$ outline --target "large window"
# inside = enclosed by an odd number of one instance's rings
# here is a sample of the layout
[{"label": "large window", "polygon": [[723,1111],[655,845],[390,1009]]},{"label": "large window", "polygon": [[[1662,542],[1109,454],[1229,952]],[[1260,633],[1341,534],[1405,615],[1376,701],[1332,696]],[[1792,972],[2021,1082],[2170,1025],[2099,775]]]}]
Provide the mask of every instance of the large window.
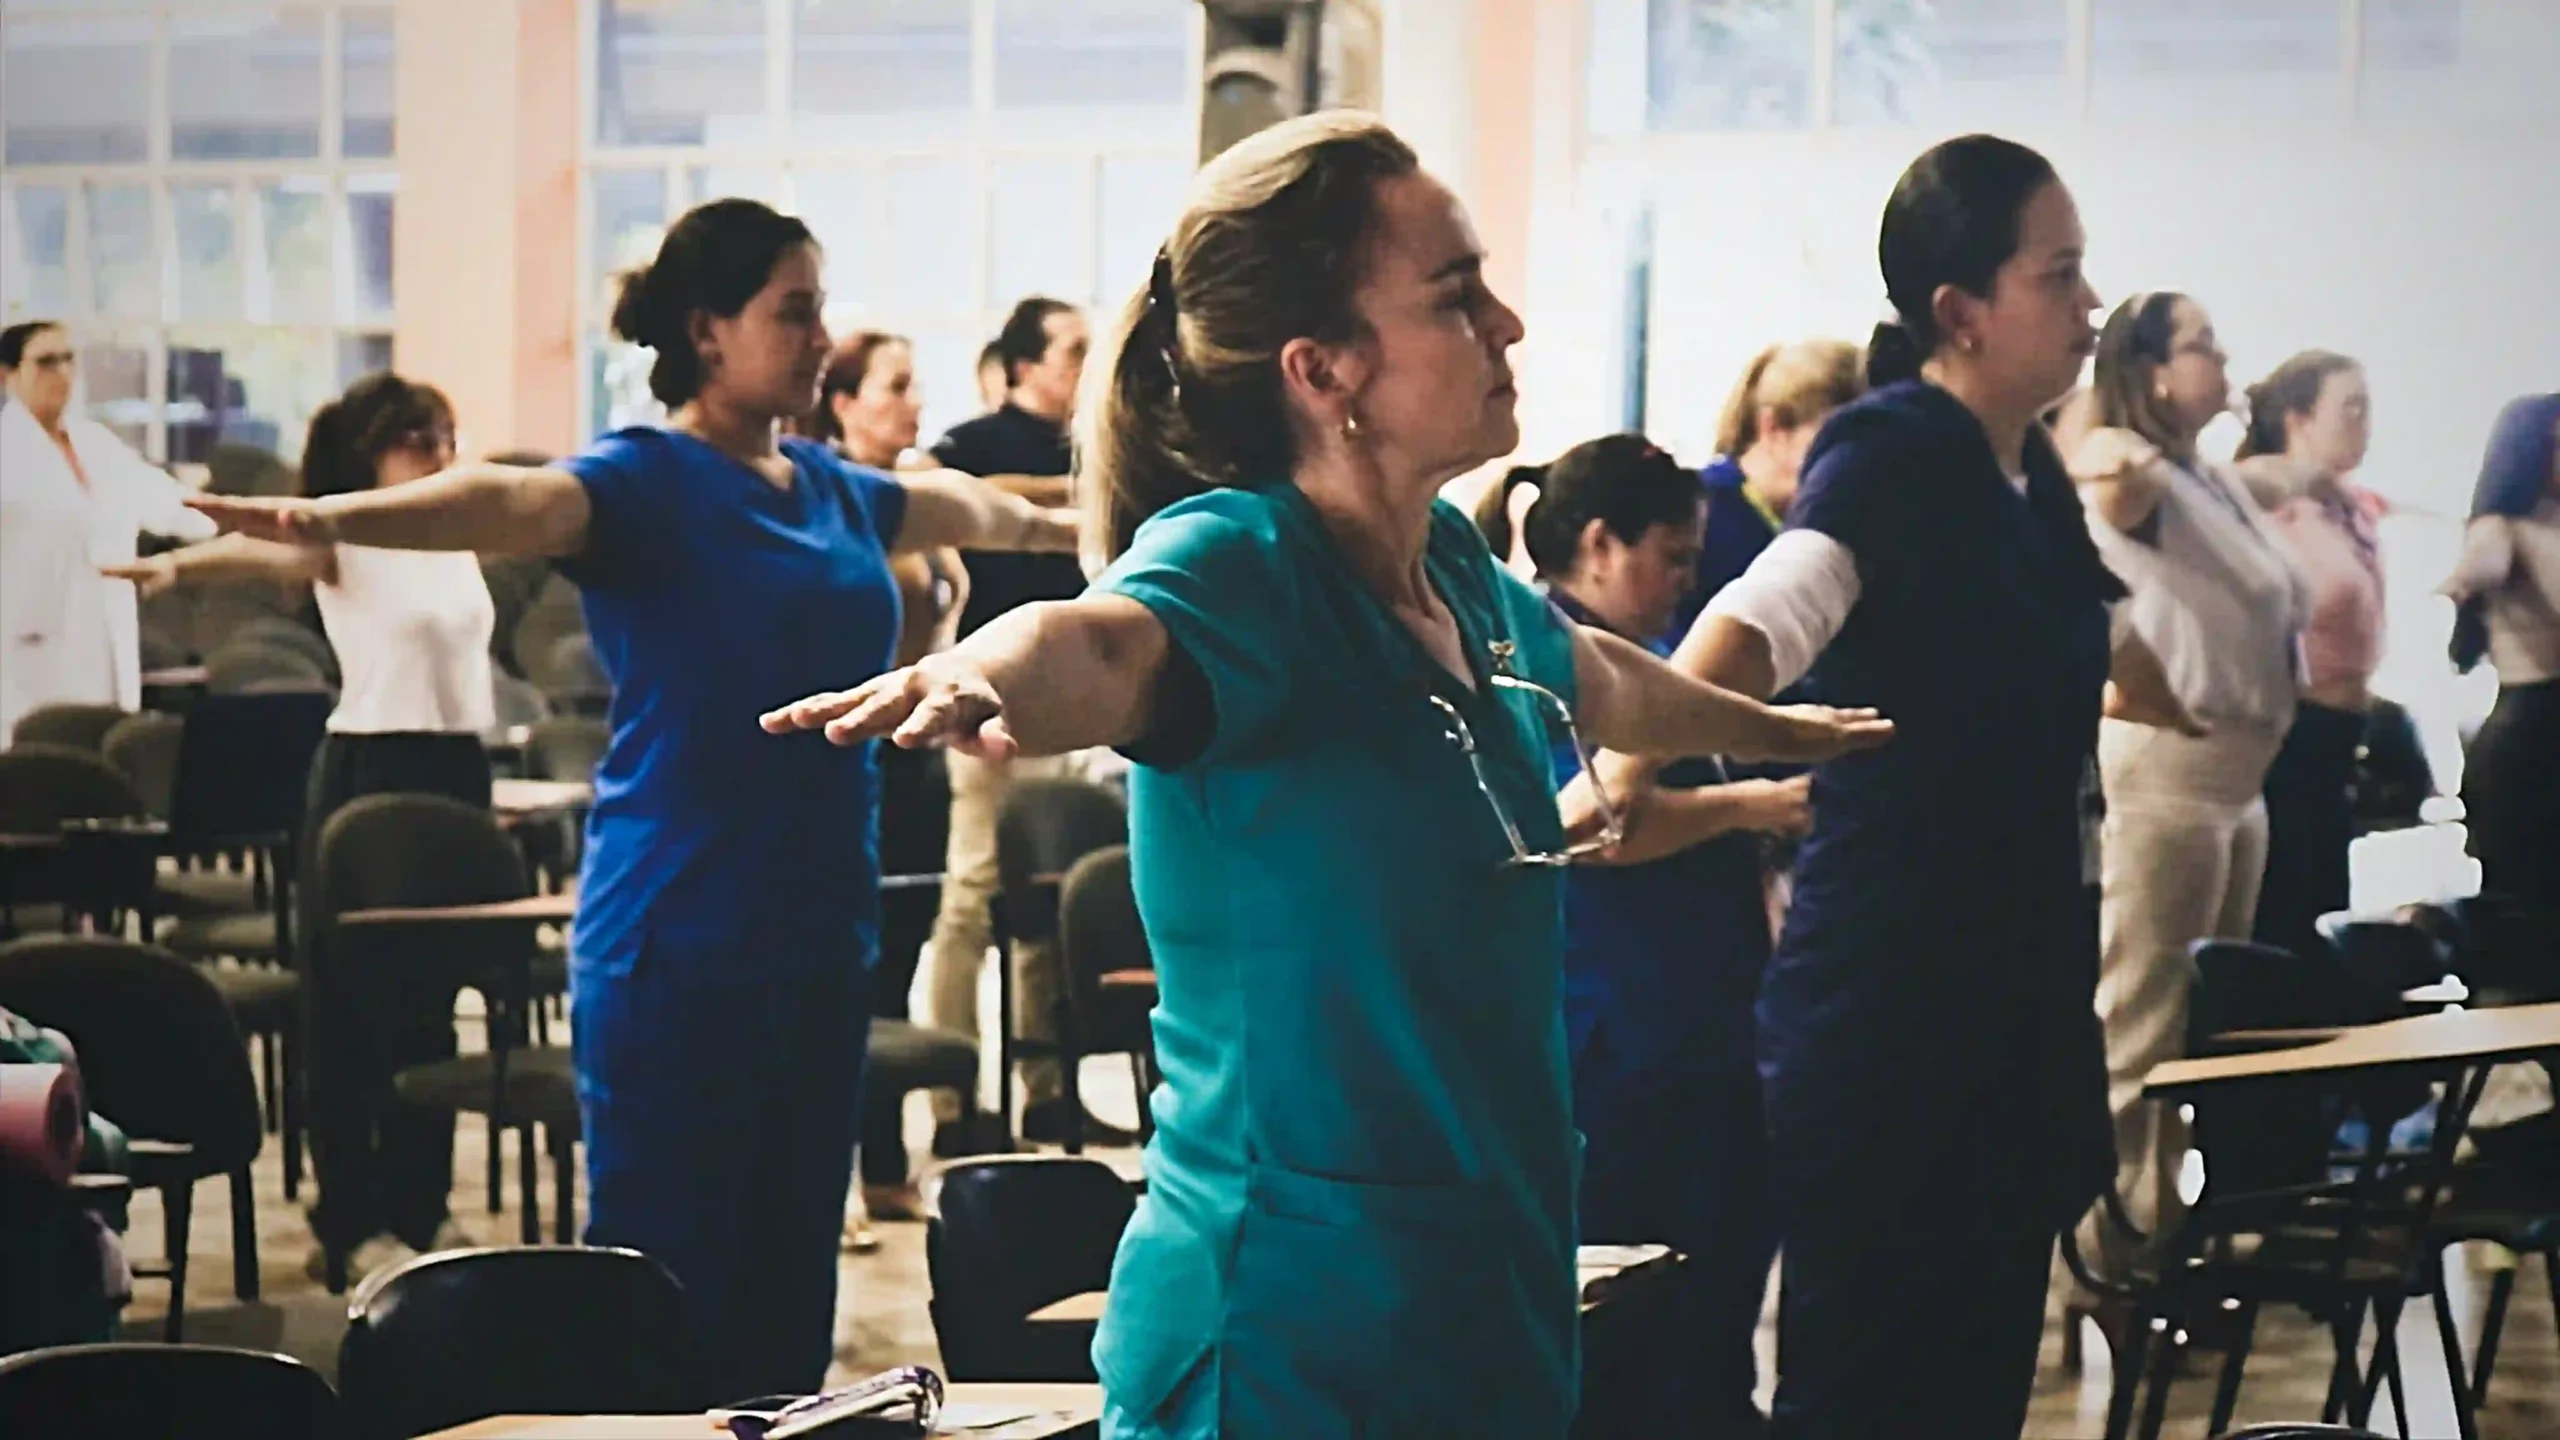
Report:
[{"label": "large window", "polygon": [[647,356],[605,335],[615,275],[650,258],[665,227],[687,207],[718,196],[751,195],[804,217],[826,249],[830,325],[892,329],[915,339],[928,438],[975,411],[974,357],[1016,299],[1039,292],[1085,306],[1116,305],[1139,280],[1173,219],[1196,153],[1197,6],[1172,0],[587,0],[591,82],[584,217],[585,415],[596,430],[651,417]]},{"label": "large window", "polygon": [[203,462],[217,443],[254,445],[296,459],[309,413],[353,377],[390,363],[394,15],[386,0],[182,0],[11,0],[0,14],[0,308],[11,321],[40,317],[67,322],[82,348],[84,394],[91,411],[150,455],[171,463]]}]

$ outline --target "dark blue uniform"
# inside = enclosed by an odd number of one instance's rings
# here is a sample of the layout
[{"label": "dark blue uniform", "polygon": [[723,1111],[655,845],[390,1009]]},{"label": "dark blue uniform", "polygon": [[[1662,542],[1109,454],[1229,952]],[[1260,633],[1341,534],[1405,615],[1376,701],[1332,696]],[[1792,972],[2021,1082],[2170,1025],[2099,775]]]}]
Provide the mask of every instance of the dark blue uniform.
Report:
[{"label": "dark blue uniform", "polygon": [[[1753,1051],[1752,1005],[1771,949],[1758,836],[1733,832],[1652,862],[1626,866],[1575,866],[1566,872],[1565,1012],[1577,1127],[1587,1142],[1579,1194],[1580,1235],[1587,1244],[1666,1243],[1690,1258],[1676,1311],[1660,1327],[1667,1347],[1650,1358],[1669,1384],[1637,1406],[1647,1433],[1756,1434],[1754,1336],[1777,1239],[1767,1183],[1767,1139]],[[1669,789],[1721,783],[1711,760],[1668,766],[1658,783]],[[1579,772],[1579,758],[1568,741],[1553,754],[1559,789]],[[1585,626],[1601,623],[1560,591],[1550,593],[1558,608]]]},{"label": "dark blue uniform", "polygon": [[2030,434],[2024,497],[2008,482],[1977,420],[1946,392],[1917,381],[1888,387],[1835,414],[1816,441],[1790,524],[1834,537],[1856,557],[1862,595],[1810,678],[1826,702],[1880,708],[1898,727],[1890,746],[1828,762],[1814,771],[1815,824],[1795,871],[1795,893],[1757,1011],[1784,1257],[1781,1379],[1773,1430],[1785,1437],[2018,1434],[2031,1385],[2053,1238],[2112,1176],[2101,1042],[2092,1006],[2098,956],[2095,908],[2082,876],[2081,786],[2090,766],[2110,652],[2105,604],[2123,592],[2096,555],[2074,490],[2042,432]]}]

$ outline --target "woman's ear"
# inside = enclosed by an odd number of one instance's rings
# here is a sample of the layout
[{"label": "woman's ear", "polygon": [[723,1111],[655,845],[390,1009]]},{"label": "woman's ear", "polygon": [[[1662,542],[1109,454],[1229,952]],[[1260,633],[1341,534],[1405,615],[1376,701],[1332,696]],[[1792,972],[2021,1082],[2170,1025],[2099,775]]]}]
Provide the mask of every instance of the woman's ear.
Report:
[{"label": "woman's ear", "polygon": [[1294,408],[1311,417],[1321,431],[1340,431],[1351,414],[1358,394],[1368,378],[1368,362],[1355,347],[1329,345],[1306,337],[1297,337],[1284,344],[1277,358],[1283,393]]},{"label": "woman's ear", "polygon": [[1968,355],[1980,348],[1978,328],[1986,301],[1955,285],[1940,285],[1932,295],[1932,318],[1940,342]]}]

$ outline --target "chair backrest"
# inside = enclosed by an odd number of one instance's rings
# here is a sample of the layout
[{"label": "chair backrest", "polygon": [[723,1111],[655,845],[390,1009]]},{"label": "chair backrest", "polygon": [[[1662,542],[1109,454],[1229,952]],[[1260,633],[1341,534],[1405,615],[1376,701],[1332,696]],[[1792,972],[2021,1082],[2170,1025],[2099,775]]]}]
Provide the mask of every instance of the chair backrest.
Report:
[{"label": "chair backrest", "polygon": [[2445,902],[2415,904],[2403,909],[2402,917],[2435,940],[2451,958],[2453,972],[2474,989],[2474,1003],[2514,1004],[2560,999],[2560,924],[2549,911],[2527,906],[2504,894],[2485,893]]},{"label": "chair backrest", "polygon": [[1076,1380],[1092,1373],[1079,1351],[1042,1345],[1025,1322],[1033,1311],[1070,1295],[1106,1289],[1117,1244],[1136,1206],[1132,1188],[1107,1166],[1089,1158],[1054,1156],[999,1156],[959,1163],[946,1170],[927,1236],[933,1319],[946,1370],[952,1380]]},{"label": "chair backrest", "polygon": [[187,712],[170,815],[173,830],[180,835],[300,834],[303,823],[307,779],[334,704],[324,692],[300,689],[273,693],[226,693],[201,696]]},{"label": "chair backrest", "polygon": [[339,1433],[339,1398],[317,1371],[287,1355],[207,1345],[125,1342],[39,1349],[0,1359],[0,1415],[30,1422],[30,1431],[101,1436],[151,1436],[158,1440],[229,1440],[246,1435],[268,1440],[333,1440]]},{"label": "chair backrest", "polygon": [[47,744],[98,752],[108,732],[132,713],[114,705],[64,702],[40,705],[19,717],[9,738],[11,745]]},{"label": "chair backrest", "polygon": [[300,652],[251,643],[228,643],[208,657],[206,664],[208,693],[237,693],[257,684],[278,684],[324,692],[331,687],[325,671]]},{"label": "chair backrest", "polygon": [[1062,875],[1079,860],[1096,850],[1128,842],[1127,810],[1120,796],[1103,785],[1073,779],[1034,779],[1016,783],[1006,794],[997,818],[997,849],[1000,889],[1013,896],[1026,894],[1035,876]]},{"label": "chair backrest", "polygon": [[531,683],[500,670],[493,670],[492,679],[494,716],[498,727],[529,726],[548,718],[553,714],[553,707],[542,691]]},{"label": "chair backrest", "polygon": [[154,817],[167,820],[173,807],[185,722],[181,716],[159,711],[147,711],[128,716],[108,732],[101,747],[101,757],[126,778]]},{"label": "chair backrest", "polygon": [[229,639],[228,645],[260,648],[299,656],[314,665],[326,681],[333,686],[339,683],[342,672],[332,644],[321,630],[293,619],[281,617],[262,617],[245,622]]},{"label": "chair backrest", "polygon": [[35,937],[0,946],[0,1006],[68,1036],[77,1052],[82,1084],[91,1108],[136,1137],[191,1144],[206,1174],[232,1170],[256,1157],[263,1138],[262,1114],[250,1062],[230,1010],[211,980],[185,961],[159,948],[108,937]]},{"label": "chair backrest", "polygon": [[611,729],[605,721],[585,716],[557,716],[532,723],[523,749],[529,778],[589,782],[611,742]]},{"label": "chair backrest", "polygon": [[[1090,1014],[1099,977],[1113,972],[1153,968],[1153,960],[1132,887],[1129,848],[1125,844],[1105,847],[1081,857],[1067,872],[1061,888],[1059,943],[1071,988],[1071,1002]],[[1098,1036],[1087,1026],[1086,1048],[1093,1051],[1117,1042],[1117,1037]]]},{"label": "chair backrest", "polygon": [[490,811],[430,793],[395,793],[362,797],[338,809],[324,825],[317,842],[315,873],[307,878],[319,916],[327,917],[355,909],[470,904],[521,898],[530,892],[522,858]]},{"label": "chair backrest", "polygon": [[500,1414],[653,1414],[698,1409],[715,1398],[698,1393],[693,1342],[681,1287],[661,1263],[628,1249],[546,1247],[447,1251],[426,1255],[368,1279],[349,1300],[349,1323],[337,1364],[351,1438],[406,1437]]},{"label": "chair backrest", "polygon": [[31,743],[0,751],[0,833],[45,834],[58,832],[66,821],[89,819],[130,819],[147,817],[148,807],[129,781],[94,750]]},{"label": "chair backrest", "polygon": [[2365,916],[2336,911],[2318,918],[2316,929],[2336,956],[2346,985],[2352,1020],[2361,1024],[2395,1017],[2406,1010],[2399,996],[2408,989],[2436,983],[2453,970],[2452,955],[2422,928],[2400,918]]}]

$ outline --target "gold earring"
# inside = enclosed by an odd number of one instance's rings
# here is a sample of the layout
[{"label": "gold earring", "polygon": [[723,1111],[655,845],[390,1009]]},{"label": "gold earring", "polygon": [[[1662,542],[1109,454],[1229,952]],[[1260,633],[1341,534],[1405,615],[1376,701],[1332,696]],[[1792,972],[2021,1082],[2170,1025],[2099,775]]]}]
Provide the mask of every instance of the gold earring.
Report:
[{"label": "gold earring", "polygon": [[1361,429],[1356,414],[1346,414],[1341,431],[1343,437],[1346,442],[1357,443],[1361,435]]}]

